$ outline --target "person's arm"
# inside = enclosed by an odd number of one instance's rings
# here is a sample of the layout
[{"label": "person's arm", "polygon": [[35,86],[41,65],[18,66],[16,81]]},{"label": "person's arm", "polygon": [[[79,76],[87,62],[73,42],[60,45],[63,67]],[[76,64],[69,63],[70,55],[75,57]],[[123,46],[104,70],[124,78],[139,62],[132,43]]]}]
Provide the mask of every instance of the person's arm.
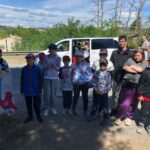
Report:
[{"label": "person's arm", "polygon": [[134,73],[134,74],[138,73],[136,70],[132,69],[132,66],[128,66],[126,64],[123,68],[123,70],[130,73]]},{"label": "person's arm", "polygon": [[138,66],[131,66],[129,67],[139,73],[141,73],[143,70],[143,68]]},{"label": "person's arm", "polygon": [[20,93],[23,94],[24,93],[23,88],[24,84],[23,86],[24,74],[24,69],[22,69],[21,72],[21,76],[20,89]]},{"label": "person's arm", "polygon": [[39,78],[38,83],[39,81],[38,93],[36,94],[41,94],[42,92],[42,81],[43,83],[42,79],[43,81],[42,75],[42,73],[39,67],[38,70],[38,80]]},{"label": "person's arm", "polygon": [[59,79],[63,79],[62,72],[62,66],[59,70]]}]

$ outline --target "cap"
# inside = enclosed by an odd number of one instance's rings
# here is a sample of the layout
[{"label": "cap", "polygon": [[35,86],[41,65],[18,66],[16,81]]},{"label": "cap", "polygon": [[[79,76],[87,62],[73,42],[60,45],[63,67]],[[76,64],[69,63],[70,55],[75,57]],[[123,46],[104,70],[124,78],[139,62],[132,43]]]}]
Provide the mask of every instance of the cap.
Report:
[{"label": "cap", "polygon": [[40,52],[39,54],[39,58],[44,59],[46,55],[45,54],[44,52]]},{"label": "cap", "polygon": [[107,60],[100,60],[100,65],[107,65],[108,64]]},{"label": "cap", "polygon": [[107,53],[107,49],[100,49],[99,53],[101,54],[106,53]]},{"label": "cap", "polygon": [[68,55],[64,55],[66,56],[63,56],[63,61],[70,61],[70,57]]},{"label": "cap", "polygon": [[54,44],[50,44],[48,47],[48,49],[50,49],[57,50],[57,46]]},{"label": "cap", "polygon": [[82,51],[78,50],[75,52],[75,56],[82,56],[83,58],[84,54]]},{"label": "cap", "polygon": [[30,54],[27,54],[25,58],[30,58],[34,59],[35,58],[33,53],[28,53]]}]

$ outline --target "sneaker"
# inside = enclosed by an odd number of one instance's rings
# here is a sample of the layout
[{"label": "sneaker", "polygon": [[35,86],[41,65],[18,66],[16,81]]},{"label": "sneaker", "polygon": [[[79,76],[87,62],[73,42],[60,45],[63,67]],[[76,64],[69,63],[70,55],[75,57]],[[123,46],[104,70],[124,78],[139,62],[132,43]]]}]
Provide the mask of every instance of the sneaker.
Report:
[{"label": "sneaker", "polygon": [[114,123],[115,125],[120,126],[122,123],[121,119],[116,119],[116,121]]},{"label": "sneaker", "polygon": [[150,136],[150,125],[146,127],[146,130],[149,136]]},{"label": "sneaker", "polygon": [[78,112],[77,114],[76,110],[72,110],[73,115],[78,116]]},{"label": "sneaker", "polygon": [[137,129],[136,130],[137,133],[142,134],[144,131],[144,126],[139,125]]},{"label": "sneaker", "polygon": [[37,120],[41,123],[43,123],[43,118],[41,117],[37,117]]},{"label": "sneaker", "polygon": [[52,107],[51,112],[53,115],[57,115],[57,112],[55,108],[53,108]]},{"label": "sneaker", "polygon": [[126,118],[124,121],[124,123],[126,126],[130,126],[131,124],[131,119],[130,118]]},{"label": "sneaker", "polygon": [[62,115],[65,115],[67,113],[65,109],[62,111]]},{"label": "sneaker", "polygon": [[28,117],[29,118],[25,119],[24,124],[31,122],[33,119],[34,118]]},{"label": "sneaker", "polygon": [[44,116],[47,117],[49,113],[49,111],[50,110],[46,109],[44,111]]}]

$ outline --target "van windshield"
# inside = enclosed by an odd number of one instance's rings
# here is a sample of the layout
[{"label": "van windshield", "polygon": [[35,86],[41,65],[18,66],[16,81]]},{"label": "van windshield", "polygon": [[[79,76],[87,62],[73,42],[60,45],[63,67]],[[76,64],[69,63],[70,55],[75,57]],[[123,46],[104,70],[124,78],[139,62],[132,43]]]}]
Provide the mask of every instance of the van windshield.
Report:
[{"label": "van windshield", "polygon": [[112,39],[92,39],[92,46],[91,44],[92,50],[102,49],[103,48],[107,48],[108,49],[109,48],[114,49],[115,47],[115,49],[119,47],[119,45],[117,41]]}]

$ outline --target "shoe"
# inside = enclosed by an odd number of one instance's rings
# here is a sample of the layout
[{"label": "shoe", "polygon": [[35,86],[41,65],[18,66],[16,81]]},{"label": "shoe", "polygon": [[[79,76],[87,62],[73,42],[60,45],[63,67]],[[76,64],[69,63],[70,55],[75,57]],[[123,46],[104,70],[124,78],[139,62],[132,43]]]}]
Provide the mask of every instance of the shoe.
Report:
[{"label": "shoe", "polygon": [[49,111],[50,110],[46,109],[44,111],[44,116],[47,117],[49,113]]},{"label": "shoe", "polygon": [[124,123],[126,126],[130,126],[131,124],[131,119],[130,118],[126,118],[124,121]]},{"label": "shoe", "polygon": [[78,116],[78,112],[77,114],[76,110],[72,110],[73,115]]},{"label": "shoe", "polygon": [[57,115],[57,112],[54,107],[53,109],[52,107],[51,112],[53,115]]},{"label": "shoe", "polygon": [[122,123],[121,119],[116,119],[116,121],[114,123],[115,125],[120,126]]},{"label": "shoe", "polygon": [[41,117],[37,117],[37,120],[41,123],[43,123],[43,118]]},{"label": "shoe", "polygon": [[72,112],[69,108],[68,113],[70,115],[72,115]]},{"label": "shoe", "polygon": [[146,130],[149,136],[150,136],[150,125],[146,127]]},{"label": "shoe", "polygon": [[62,111],[62,115],[65,115],[67,112],[65,109]]},{"label": "shoe", "polygon": [[136,130],[137,133],[142,134],[144,131],[144,126],[141,125],[140,124]]},{"label": "shoe", "polygon": [[32,117],[27,117],[29,118],[25,119],[24,124],[31,122],[33,119]]}]

